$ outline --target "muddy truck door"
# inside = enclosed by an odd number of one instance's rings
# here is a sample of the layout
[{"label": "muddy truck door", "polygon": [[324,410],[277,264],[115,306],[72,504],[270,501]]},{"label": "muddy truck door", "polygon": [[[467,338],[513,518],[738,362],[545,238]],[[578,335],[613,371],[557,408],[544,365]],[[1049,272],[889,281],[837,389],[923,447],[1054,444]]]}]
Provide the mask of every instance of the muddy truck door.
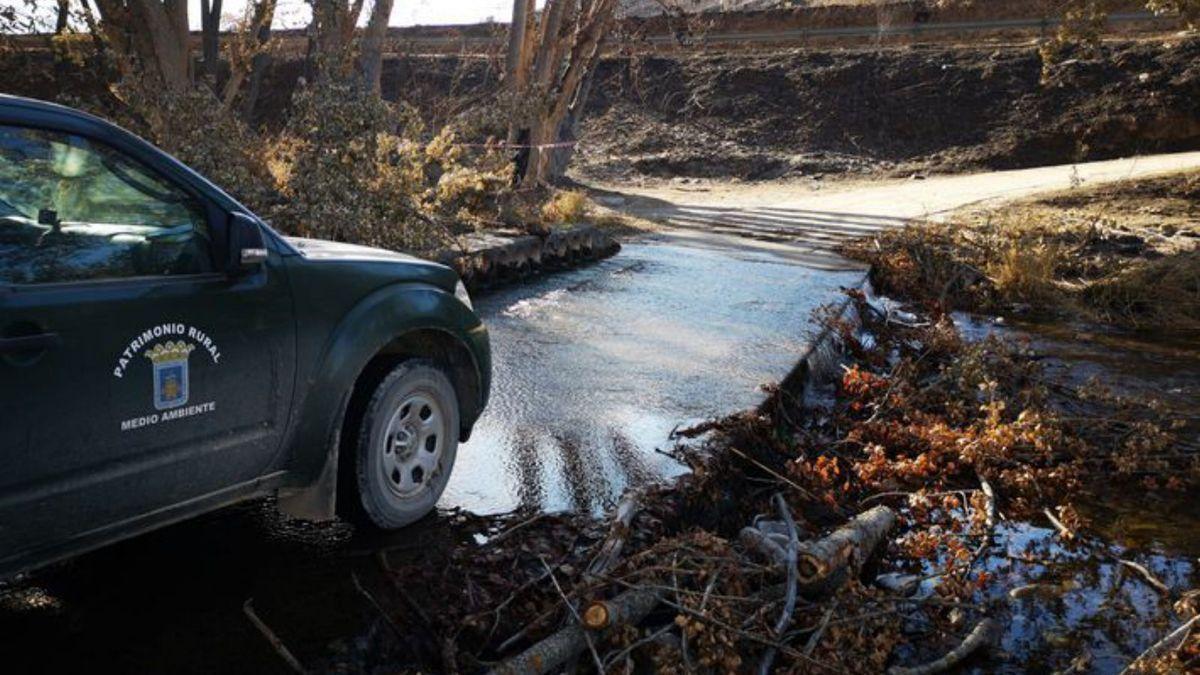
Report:
[{"label": "muddy truck door", "polygon": [[[51,129],[0,124],[0,467],[0,575],[108,542],[240,498],[269,480],[286,423],[294,376],[295,324],[285,270],[276,253],[262,249],[245,269],[232,269],[226,252],[236,220],[194,189],[92,138]],[[240,215],[242,231],[257,224]]]}]

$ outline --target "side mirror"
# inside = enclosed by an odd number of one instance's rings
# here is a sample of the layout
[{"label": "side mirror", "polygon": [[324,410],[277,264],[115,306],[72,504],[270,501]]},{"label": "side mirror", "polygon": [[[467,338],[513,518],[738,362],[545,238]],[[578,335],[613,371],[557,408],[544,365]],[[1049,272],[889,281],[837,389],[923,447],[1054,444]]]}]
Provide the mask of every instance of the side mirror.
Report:
[{"label": "side mirror", "polygon": [[260,268],[267,261],[268,253],[261,228],[256,219],[243,213],[232,213],[229,224],[229,256],[226,269],[231,275],[242,275],[250,273]]}]

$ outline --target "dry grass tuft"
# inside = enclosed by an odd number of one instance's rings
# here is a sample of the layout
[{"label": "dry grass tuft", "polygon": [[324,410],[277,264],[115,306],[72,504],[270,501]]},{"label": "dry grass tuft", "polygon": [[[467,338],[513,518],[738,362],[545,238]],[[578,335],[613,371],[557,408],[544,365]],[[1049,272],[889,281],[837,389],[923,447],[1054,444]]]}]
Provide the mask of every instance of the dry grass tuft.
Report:
[{"label": "dry grass tuft", "polygon": [[586,215],[588,202],[586,195],[581,191],[570,190],[556,192],[543,206],[541,210],[541,217],[544,223],[551,224],[560,224],[578,221]]},{"label": "dry grass tuft", "polygon": [[1182,254],[1150,260],[1085,286],[1080,293],[1086,303],[1099,317],[1108,322],[1141,328],[1161,326],[1172,326],[1187,329],[1200,329],[1200,250],[1193,250]]},{"label": "dry grass tuft", "polygon": [[1055,283],[1055,262],[1059,255],[1058,247],[1041,244],[1030,246],[1024,246],[1013,244],[1007,248],[998,260],[990,262],[987,269],[995,288],[1003,297],[1027,303],[1042,304],[1061,302],[1061,293]]},{"label": "dry grass tuft", "polygon": [[872,264],[872,281],[882,292],[961,309],[1002,312],[1015,309],[1106,322],[1130,329],[1200,330],[1200,216],[1196,204],[1200,173],[1192,172],[1066,192],[1038,200],[981,212],[963,214],[947,224],[924,223],[852,243],[844,248],[846,255]]}]

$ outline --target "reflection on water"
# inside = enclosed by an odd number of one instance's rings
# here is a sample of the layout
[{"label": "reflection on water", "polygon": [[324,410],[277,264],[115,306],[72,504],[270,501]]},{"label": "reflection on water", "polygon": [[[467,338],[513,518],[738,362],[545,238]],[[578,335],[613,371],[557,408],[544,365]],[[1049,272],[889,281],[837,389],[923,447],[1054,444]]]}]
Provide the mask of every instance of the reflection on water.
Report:
[{"label": "reflection on water", "polygon": [[[1200,582],[1194,561],[1181,556],[1128,550],[1093,538],[1064,546],[1053,530],[1020,523],[999,527],[999,544],[983,565],[997,580],[982,600],[995,604],[1005,630],[1002,645],[1004,651],[1020,658],[1007,669],[1014,672],[1063,670],[1080,658],[1086,665],[1082,672],[1119,672],[1129,661],[1177,624],[1168,600],[1117,561],[1121,559],[1133,560],[1146,567],[1177,594]],[[1010,589],[1025,587],[1013,598]]]},{"label": "reflection on water", "polygon": [[488,513],[523,508],[600,512],[627,486],[677,474],[682,467],[653,450],[666,445],[669,432],[676,426],[754,406],[759,400],[758,385],[782,379],[806,348],[810,314],[817,306],[838,299],[840,286],[858,284],[862,272],[822,273],[764,253],[741,254],[648,241],[627,245],[618,256],[592,267],[550,277],[481,298],[476,306],[491,331],[494,362],[493,397],[470,442],[460,449],[454,474],[442,503]]},{"label": "reflection on water", "polygon": [[[1000,575],[1000,589],[1034,583],[1041,585],[1018,601],[1000,603],[1008,614],[1003,650],[1022,656],[1022,668],[1044,671],[1066,668],[1077,658],[1083,672],[1119,673],[1131,659],[1182,621],[1170,605],[1182,592],[1200,586],[1200,503],[1194,495],[1123,488],[1090,494],[1076,506],[1097,537],[1065,547],[1051,530],[1024,524],[1010,524],[1002,529],[1003,553],[990,559],[988,569]],[[1028,340],[1051,376],[1073,386],[1101,386],[1117,394],[1157,399],[1183,425],[1178,431],[1180,448],[1196,448],[1200,431],[1200,342],[1195,337],[1122,333],[1086,326],[1002,321],[962,315],[955,320],[966,335],[977,338],[990,333]],[[1140,577],[1117,563],[1120,558],[1141,563],[1172,590],[1172,598],[1162,596]],[[989,599],[1002,602],[1002,591],[996,591]]]}]

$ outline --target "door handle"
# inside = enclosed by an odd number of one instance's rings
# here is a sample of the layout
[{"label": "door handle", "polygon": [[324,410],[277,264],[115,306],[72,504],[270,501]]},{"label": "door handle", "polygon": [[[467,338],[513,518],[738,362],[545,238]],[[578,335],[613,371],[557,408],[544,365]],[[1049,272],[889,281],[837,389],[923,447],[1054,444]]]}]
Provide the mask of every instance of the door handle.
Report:
[{"label": "door handle", "polygon": [[0,338],[0,353],[9,353],[33,351],[41,351],[61,344],[61,337],[56,333],[42,333],[33,335],[16,337]]}]

